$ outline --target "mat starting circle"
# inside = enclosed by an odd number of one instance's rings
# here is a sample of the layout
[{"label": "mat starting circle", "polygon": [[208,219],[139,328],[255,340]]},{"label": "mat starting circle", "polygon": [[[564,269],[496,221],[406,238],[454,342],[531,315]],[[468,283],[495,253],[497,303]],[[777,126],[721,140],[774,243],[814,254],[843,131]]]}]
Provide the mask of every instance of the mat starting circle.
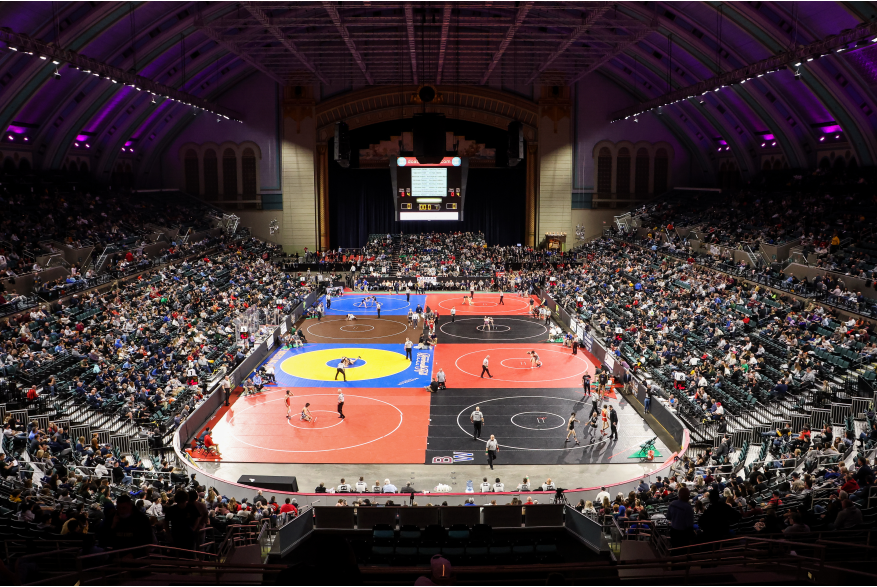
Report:
[{"label": "mat starting circle", "polygon": [[290,375],[301,378],[319,381],[334,381],[337,374],[337,366],[342,357],[355,358],[354,367],[348,367],[346,374],[348,381],[359,381],[395,375],[409,368],[411,364],[402,353],[381,349],[351,347],[326,349],[302,353],[291,356],[283,361],[280,366],[281,370]]}]

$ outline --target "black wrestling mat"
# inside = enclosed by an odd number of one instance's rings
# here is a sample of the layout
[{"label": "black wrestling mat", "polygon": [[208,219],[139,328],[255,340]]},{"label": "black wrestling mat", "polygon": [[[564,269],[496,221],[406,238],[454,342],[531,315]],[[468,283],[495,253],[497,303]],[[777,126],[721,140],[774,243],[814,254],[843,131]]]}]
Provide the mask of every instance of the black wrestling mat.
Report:
[{"label": "black wrestling mat", "polygon": [[508,317],[498,316],[491,316],[493,323],[489,326],[485,326],[483,316],[457,316],[452,323],[450,315],[445,314],[440,317],[436,330],[439,343],[480,343],[491,342],[514,343],[536,343],[547,342],[548,336],[548,329],[544,321],[523,316]]},{"label": "black wrestling mat", "polygon": [[[451,389],[439,391],[431,399],[426,464],[488,464],[484,446],[492,433],[499,443],[498,457],[494,464],[543,464],[638,463],[639,459],[629,457],[637,452],[640,445],[656,436],[624,398],[606,401],[619,413],[618,440],[608,440],[609,428],[605,438],[601,439],[599,426],[594,436],[590,436],[586,426],[592,406],[590,398],[583,402],[581,389]],[[473,426],[470,422],[470,415],[477,406],[485,416],[480,440],[473,440]],[[580,444],[576,446],[572,437],[566,442],[567,422],[571,412],[576,412],[579,421],[575,428]],[[663,462],[673,454],[658,438],[654,444],[660,455],[654,460]]]}]

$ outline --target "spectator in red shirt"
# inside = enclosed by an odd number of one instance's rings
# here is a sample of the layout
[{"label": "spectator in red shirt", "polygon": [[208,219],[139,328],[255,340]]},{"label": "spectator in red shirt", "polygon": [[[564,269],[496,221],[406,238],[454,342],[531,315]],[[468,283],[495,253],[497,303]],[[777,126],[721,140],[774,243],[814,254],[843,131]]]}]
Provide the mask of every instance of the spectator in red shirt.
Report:
[{"label": "spectator in red shirt", "polygon": [[853,477],[853,473],[846,473],[845,476],[845,481],[839,490],[846,492],[849,496],[856,492],[859,488],[859,484]]},{"label": "spectator in red shirt", "polygon": [[298,511],[296,507],[290,502],[290,498],[286,498],[284,504],[280,508],[280,514],[292,512],[293,517],[298,516]]},{"label": "spectator in red shirt", "polygon": [[218,448],[218,445],[214,443],[210,434],[209,433],[204,436],[204,445],[205,449],[210,449],[210,447],[214,447],[215,453],[216,451],[217,456],[222,456]]}]

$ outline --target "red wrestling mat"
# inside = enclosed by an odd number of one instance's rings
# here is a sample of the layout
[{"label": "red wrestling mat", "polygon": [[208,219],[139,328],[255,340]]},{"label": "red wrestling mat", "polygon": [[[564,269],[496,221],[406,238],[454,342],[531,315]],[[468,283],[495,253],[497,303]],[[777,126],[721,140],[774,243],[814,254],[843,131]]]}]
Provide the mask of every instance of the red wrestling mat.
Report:
[{"label": "red wrestling mat", "polygon": [[[449,316],[452,308],[456,307],[456,315],[527,315],[529,311],[529,303],[530,297],[520,297],[514,293],[506,293],[503,298],[503,305],[499,304],[500,297],[498,293],[486,293],[476,292],[471,306],[463,303],[464,296],[469,296],[469,291],[450,294],[427,294],[426,299],[427,306],[441,315]],[[537,296],[532,296],[536,303],[536,307],[540,306]]]},{"label": "red wrestling mat", "polygon": [[[368,388],[345,389],[344,421],[337,414],[337,390],[330,388],[294,388],[290,420],[286,419],[285,388],[277,388],[248,398],[240,398],[213,424],[212,437],[219,447],[224,462],[301,463],[424,463],[429,420],[430,393],[422,389],[402,388],[398,389]],[[306,402],[310,403],[310,411],[316,422],[300,421],[300,412]]]},{"label": "red wrestling mat", "polygon": [[[593,356],[579,349],[578,355],[572,355],[571,350],[560,345],[544,343],[533,345],[486,344],[439,344],[435,348],[433,373],[442,368],[446,372],[448,387],[459,388],[582,388],[582,375],[587,372],[594,378],[597,361]],[[544,366],[537,368],[531,367],[530,358],[526,353],[535,349]],[[488,367],[494,378],[481,377],[482,363],[486,355],[490,355]]]}]

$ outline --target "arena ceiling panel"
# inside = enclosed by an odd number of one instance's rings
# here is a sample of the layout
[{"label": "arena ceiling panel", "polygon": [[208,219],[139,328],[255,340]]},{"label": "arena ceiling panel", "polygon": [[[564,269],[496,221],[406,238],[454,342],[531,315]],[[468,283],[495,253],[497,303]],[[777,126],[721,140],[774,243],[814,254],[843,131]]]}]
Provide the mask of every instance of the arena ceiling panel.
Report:
[{"label": "arena ceiling panel", "polygon": [[[149,138],[138,150],[149,150],[164,133],[180,132],[180,126],[167,122],[190,108],[186,99],[172,101],[70,66],[13,49],[16,33],[182,92],[211,109],[223,93],[259,71],[284,85],[318,85],[317,97],[369,86],[424,84],[485,85],[530,96],[530,85],[570,85],[598,71],[644,102],[801,45],[813,43],[875,20],[877,9],[874,2],[499,2],[237,2],[5,2],[0,7],[0,120],[4,142],[27,141],[41,152],[46,167],[57,167],[81,136],[105,159],[114,157],[133,139]],[[692,101],[664,106],[662,113],[678,119],[713,150],[731,146],[744,152],[759,148],[762,136],[772,135],[792,165],[805,163],[808,145],[835,140],[836,132],[823,140],[823,125],[836,124],[842,141],[857,153],[861,164],[872,164],[877,156],[877,134],[874,49],[869,38],[839,53],[802,65],[799,77],[791,67]]]}]

